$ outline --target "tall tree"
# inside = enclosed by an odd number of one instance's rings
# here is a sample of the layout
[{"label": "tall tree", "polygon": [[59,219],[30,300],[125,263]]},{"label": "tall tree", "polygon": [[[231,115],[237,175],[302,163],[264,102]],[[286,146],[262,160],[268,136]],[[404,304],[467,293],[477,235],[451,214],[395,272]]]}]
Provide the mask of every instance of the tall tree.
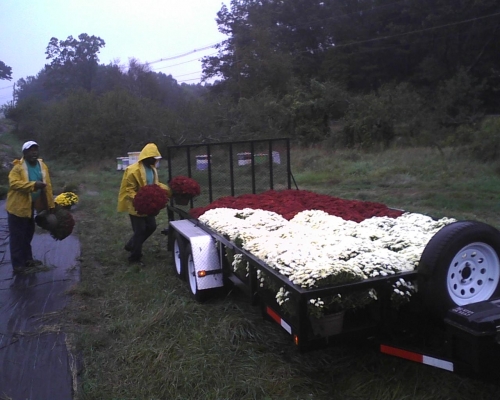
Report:
[{"label": "tall tree", "polygon": [[238,0],[231,0],[231,10],[224,5],[218,13],[217,21],[220,32],[230,37],[218,46],[218,55],[213,57],[206,57],[202,60],[204,77],[206,79],[216,77],[222,77],[224,82],[214,86],[216,90],[221,84],[224,90],[236,99],[243,97],[247,98],[266,89],[278,93],[283,92],[291,75],[291,61],[287,53],[279,51],[279,46],[275,39],[275,20],[271,11],[272,1]]},{"label": "tall tree", "polygon": [[20,79],[16,82],[16,86],[14,92],[14,98],[16,102],[26,99],[29,97],[34,97],[44,102],[49,101],[53,98],[51,89],[47,87],[47,83],[49,78],[49,74],[45,66],[36,76],[29,76]]},{"label": "tall tree", "polygon": [[427,87],[434,88],[441,82],[450,78],[463,68],[477,77],[492,77],[500,56],[498,45],[500,38],[500,9],[496,0],[459,0],[452,2],[445,0],[398,1],[388,0],[360,0],[353,2],[339,0],[334,1],[336,9],[334,21],[331,26],[335,44],[328,49],[322,68],[322,78],[342,81],[351,89],[362,91],[375,89],[388,82],[411,81],[418,87]]},{"label": "tall tree", "polygon": [[3,61],[0,61],[0,79],[5,80],[11,80],[12,78],[12,69],[11,67],[6,65]]},{"label": "tall tree", "polygon": [[151,69],[148,64],[141,64],[136,58],[130,58],[129,63],[128,70],[126,75],[127,89],[134,95],[139,98],[148,98],[155,101],[160,102],[163,100],[161,91],[156,74]]},{"label": "tall tree", "polygon": [[72,88],[79,87],[89,91],[92,89],[92,82],[97,70],[99,60],[98,55],[101,48],[105,46],[104,40],[99,37],[82,33],[76,39],[70,36],[65,40],[62,40],[52,37],[46,49],[46,59],[52,60],[49,68],[55,81],[61,85]]}]

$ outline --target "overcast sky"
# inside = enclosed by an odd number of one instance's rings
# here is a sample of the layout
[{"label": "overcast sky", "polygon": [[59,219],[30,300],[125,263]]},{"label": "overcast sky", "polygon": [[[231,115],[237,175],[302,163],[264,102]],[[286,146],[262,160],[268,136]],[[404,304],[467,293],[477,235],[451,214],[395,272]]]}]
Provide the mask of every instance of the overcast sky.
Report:
[{"label": "overcast sky", "polygon": [[50,60],[46,60],[45,50],[52,36],[62,41],[71,35],[76,39],[80,33],[98,36],[104,40],[106,44],[99,54],[99,64],[107,64],[119,60],[120,65],[128,65],[129,58],[136,58],[142,63],[150,62],[187,54],[173,60],[152,63],[151,68],[155,71],[171,75],[179,82],[194,83],[200,82],[201,72],[201,57],[216,53],[214,48],[199,50],[227,39],[217,30],[216,15],[223,3],[229,6],[229,0],[0,0],[0,60],[12,68],[12,81],[0,80],[0,105],[12,100],[12,86],[18,79],[36,75]]}]

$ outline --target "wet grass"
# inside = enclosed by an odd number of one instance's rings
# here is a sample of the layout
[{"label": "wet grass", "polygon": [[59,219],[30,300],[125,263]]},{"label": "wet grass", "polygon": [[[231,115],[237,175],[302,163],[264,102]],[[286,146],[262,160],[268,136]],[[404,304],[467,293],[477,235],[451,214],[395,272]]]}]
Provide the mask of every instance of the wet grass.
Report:
[{"label": "wet grass", "polygon": [[[73,299],[68,315],[73,325],[76,346],[82,357],[78,399],[304,399],[389,400],[418,399],[489,400],[500,396],[500,387],[422,365],[381,355],[368,344],[357,342],[301,354],[296,351],[289,336],[277,326],[263,319],[258,308],[250,305],[245,297],[236,291],[201,305],[193,301],[185,284],[175,276],[165,237],[160,232],[167,224],[166,213],[161,213],[157,219],[159,227],[145,245],[145,268],[128,265],[123,246],[131,232],[128,215],[116,213],[116,198],[121,177],[111,161],[87,167],[75,173],[81,185],[80,204],[74,213],[82,246],[81,267],[81,283],[70,291]],[[480,164],[425,149],[400,150],[378,154],[363,154],[312,149],[292,152],[292,168],[299,187],[345,198],[382,202],[396,208],[438,216],[480,219],[500,228],[499,210],[500,184],[497,165]],[[62,168],[58,168],[57,180],[69,179]],[[166,178],[166,171],[160,171],[160,178]]]},{"label": "wet grass", "polygon": [[[296,162],[297,165],[303,165],[303,170],[295,170],[295,178],[300,188],[312,190],[344,198],[382,202],[392,207],[426,214],[437,217],[446,216],[461,219],[477,219],[500,228],[500,204],[498,200],[500,192],[500,174],[499,163],[481,163],[468,158],[455,149],[447,149],[443,156],[436,150],[423,148],[418,149],[395,150],[378,153],[360,153],[345,151],[335,151],[317,150],[317,157],[321,157],[321,170],[316,174],[306,163]],[[309,179],[314,174],[321,179]]]}]

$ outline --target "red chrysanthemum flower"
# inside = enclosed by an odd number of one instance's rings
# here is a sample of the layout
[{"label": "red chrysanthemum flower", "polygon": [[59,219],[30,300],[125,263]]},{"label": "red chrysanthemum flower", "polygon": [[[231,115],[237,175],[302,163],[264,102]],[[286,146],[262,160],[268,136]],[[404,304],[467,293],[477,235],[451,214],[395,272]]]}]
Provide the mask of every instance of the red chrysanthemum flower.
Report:
[{"label": "red chrysanthemum flower", "polygon": [[145,215],[156,215],[164,208],[165,208],[168,201],[168,195],[167,191],[156,184],[152,184],[150,185],[146,185],[140,188],[133,200],[133,205],[138,214]]},{"label": "red chrysanthemum flower", "polygon": [[332,215],[348,220],[359,222],[375,216],[385,216],[395,218],[403,214],[403,211],[391,209],[382,203],[354,200],[345,200],[333,196],[320,194],[304,190],[288,190],[278,191],[270,190],[260,194],[247,194],[236,197],[227,196],[218,199],[205,207],[194,208],[189,212],[192,217],[197,218],[205,212],[210,209],[220,208],[224,207],[238,209],[250,208],[276,212],[288,220],[292,219],[297,213],[307,210],[320,210]]},{"label": "red chrysanthemum flower", "polygon": [[176,176],[169,181],[169,185],[173,193],[176,194],[188,195],[193,197],[198,196],[201,192],[200,186],[197,181],[191,178],[184,176]]}]

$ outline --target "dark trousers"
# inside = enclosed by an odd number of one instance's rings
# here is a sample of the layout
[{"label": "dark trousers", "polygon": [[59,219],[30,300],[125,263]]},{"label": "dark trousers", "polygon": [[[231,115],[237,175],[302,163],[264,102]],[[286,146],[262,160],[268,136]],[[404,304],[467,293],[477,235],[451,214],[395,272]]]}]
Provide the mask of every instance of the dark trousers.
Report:
[{"label": "dark trousers", "polygon": [[140,260],[142,256],[142,248],[143,244],[156,229],[156,221],[154,216],[141,217],[130,215],[131,224],[132,226],[133,234],[126,246],[127,248],[131,249],[130,260]]},{"label": "dark trousers", "polygon": [[11,263],[14,268],[24,267],[27,261],[33,260],[31,242],[33,238],[35,230],[35,223],[33,218],[24,218],[8,213],[8,224],[10,236],[9,243],[11,258]]}]

